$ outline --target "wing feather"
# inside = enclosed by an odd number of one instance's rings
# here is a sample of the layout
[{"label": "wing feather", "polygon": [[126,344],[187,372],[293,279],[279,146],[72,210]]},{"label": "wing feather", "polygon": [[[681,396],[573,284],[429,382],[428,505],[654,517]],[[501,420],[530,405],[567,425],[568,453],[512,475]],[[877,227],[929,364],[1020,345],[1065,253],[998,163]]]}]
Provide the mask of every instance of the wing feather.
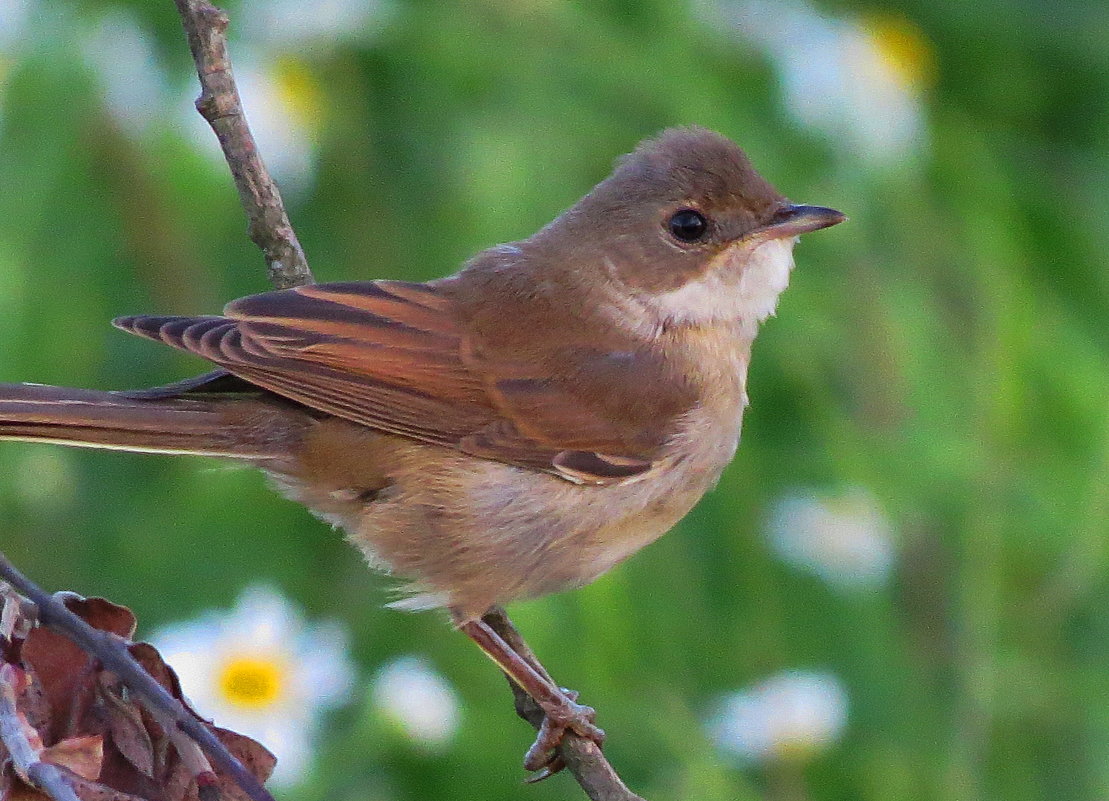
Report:
[{"label": "wing feather", "polygon": [[[472,343],[452,299],[432,286],[394,281],[313,285],[247,297],[228,304],[223,317],[127,317],[114,322],[121,329],[200,355],[242,379],[313,408],[385,432],[556,475],[580,483],[611,483],[630,480],[649,469],[660,445],[658,434],[646,434],[635,420],[629,428],[620,407],[628,401],[625,369],[642,369],[643,364],[622,355],[581,351],[568,357],[579,373],[561,380],[530,376],[535,366],[508,358],[473,357],[490,350]],[[600,405],[582,402],[582,380],[599,391]]]}]

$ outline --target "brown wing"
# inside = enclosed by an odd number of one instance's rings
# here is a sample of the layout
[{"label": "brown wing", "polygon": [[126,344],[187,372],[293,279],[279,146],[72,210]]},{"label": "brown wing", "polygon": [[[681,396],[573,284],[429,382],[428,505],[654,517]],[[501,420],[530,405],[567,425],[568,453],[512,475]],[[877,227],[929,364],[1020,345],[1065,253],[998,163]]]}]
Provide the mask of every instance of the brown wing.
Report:
[{"label": "brown wing", "polygon": [[659,437],[621,426],[602,389],[606,382],[621,387],[620,372],[637,367],[621,355],[583,352],[572,354],[577,376],[602,387],[600,406],[581,403],[571,382],[527,376],[530,366],[497,362],[476,364],[452,301],[430,285],[383,281],[314,285],[247,297],[228,304],[223,317],[131,317],[115,320],[116,327],[200,355],[237,376],[310,407],[389,433],[532,469],[546,471],[580,483],[617,483],[649,470],[660,442]]}]

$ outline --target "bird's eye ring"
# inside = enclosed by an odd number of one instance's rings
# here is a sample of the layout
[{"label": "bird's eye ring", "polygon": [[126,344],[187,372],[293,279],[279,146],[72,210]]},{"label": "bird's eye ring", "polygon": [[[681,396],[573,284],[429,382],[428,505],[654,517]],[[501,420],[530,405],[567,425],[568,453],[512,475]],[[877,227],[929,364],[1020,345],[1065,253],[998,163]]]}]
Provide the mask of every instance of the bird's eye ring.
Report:
[{"label": "bird's eye ring", "polygon": [[704,237],[708,230],[708,222],[704,215],[693,209],[686,208],[678,211],[669,218],[668,225],[668,230],[673,237],[681,242],[688,243],[696,242]]}]

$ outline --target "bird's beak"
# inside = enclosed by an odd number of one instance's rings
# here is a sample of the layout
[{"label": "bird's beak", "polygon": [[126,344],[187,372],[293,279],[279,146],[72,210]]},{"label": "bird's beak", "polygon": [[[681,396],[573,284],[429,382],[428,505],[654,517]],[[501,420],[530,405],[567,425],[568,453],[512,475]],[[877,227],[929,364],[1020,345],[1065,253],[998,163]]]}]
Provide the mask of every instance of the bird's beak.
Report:
[{"label": "bird's beak", "polygon": [[796,236],[836,225],[848,219],[843,213],[830,208],[805,205],[785,205],[775,213],[767,225],[757,231],[760,239],[776,239]]}]

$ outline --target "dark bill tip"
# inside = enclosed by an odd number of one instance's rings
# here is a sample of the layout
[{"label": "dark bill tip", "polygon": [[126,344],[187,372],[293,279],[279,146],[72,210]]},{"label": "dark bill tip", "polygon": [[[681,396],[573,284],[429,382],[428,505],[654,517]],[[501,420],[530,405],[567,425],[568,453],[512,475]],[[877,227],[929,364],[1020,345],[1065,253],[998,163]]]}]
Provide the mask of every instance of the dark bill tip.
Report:
[{"label": "dark bill tip", "polygon": [[763,230],[774,237],[796,236],[836,225],[848,219],[842,212],[826,207],[803,205],[787,205],[778,210]]}]

